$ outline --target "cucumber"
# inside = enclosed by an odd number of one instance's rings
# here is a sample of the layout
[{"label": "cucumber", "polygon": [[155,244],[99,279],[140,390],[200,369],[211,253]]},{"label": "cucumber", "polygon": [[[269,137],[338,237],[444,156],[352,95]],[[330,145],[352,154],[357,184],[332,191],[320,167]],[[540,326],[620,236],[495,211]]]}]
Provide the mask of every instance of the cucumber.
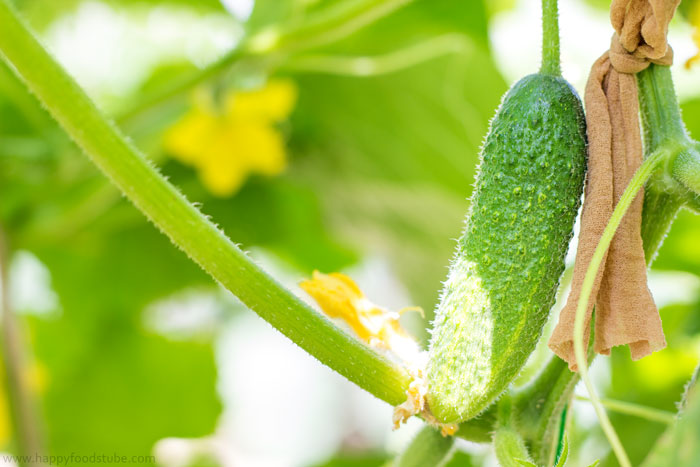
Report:
[{"label": "cucumber", "polygon": [[504,391],[520,370],[541,336],[542,328],[554,303],[582,193],[586,164],[585,119],[580,99],[574,89],[561,77],[548,73],[539,73],[524,77],[507,92],[492,122],[481,153],[480,167],[465,227],[443,289],[432,332],[427,370],[428,387],[427,402],[431,413],[442,423],[457,423],[475,417],[486,408]]}]

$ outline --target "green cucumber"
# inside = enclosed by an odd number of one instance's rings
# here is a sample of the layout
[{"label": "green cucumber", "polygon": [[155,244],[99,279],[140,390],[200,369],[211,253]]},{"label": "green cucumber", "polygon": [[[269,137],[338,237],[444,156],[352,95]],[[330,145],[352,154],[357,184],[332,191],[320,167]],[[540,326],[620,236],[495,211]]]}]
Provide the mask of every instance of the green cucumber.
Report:
[{"label": "green cucumber", "polygon": [[[429,409],[441,423],[457,423],[477,416],[500,395],[519,372],[541,336],[542,328],[554,303],[581,198],[586,166],[585,118],[581,102],[575,91],[558,73],[558,54],[548,54],[550,63],[544,63],[540,73],[527,76],[514,85],[506,94],[492,122],[482,150],[480,167],[465,228],[445,282],[433,327],[427,371]],[[556,27],[552,27],[550,10],[550,25],[545,20],[545,38],[558,47]]]}]

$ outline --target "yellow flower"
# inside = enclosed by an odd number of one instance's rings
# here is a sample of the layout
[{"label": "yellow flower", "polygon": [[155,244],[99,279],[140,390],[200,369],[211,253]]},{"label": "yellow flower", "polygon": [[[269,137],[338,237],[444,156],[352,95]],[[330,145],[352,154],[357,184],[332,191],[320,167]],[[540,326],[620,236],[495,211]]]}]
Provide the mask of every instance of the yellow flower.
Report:
[{"label": "yellow flower", "polygon": [[695,28],[693,36],[693,39],[699,51],[695,56],[690,58],[685,64],[686,68],[690,68],[692,64],[700,60],[700,1],[695,3],[695,4],[690,17],[690,22]]},{"label": "yellow flower", "polygon": [[251,174],[271,176],[280,174],[286,168],[286,156],[283,137],[276,125],[286,119],[293,109],[297,95],[297,89],[291,81],[278,79],[269,81],[264,87],[256,90],[230,92],[225,96],[222,109],[217,109],[213,103],[206,99],[197,99],[193,109],[167,131],[164,140],[164,146],[178,161],[195,167],[203,184],[214,195],[224,197],[232,195],[237,192]]}]

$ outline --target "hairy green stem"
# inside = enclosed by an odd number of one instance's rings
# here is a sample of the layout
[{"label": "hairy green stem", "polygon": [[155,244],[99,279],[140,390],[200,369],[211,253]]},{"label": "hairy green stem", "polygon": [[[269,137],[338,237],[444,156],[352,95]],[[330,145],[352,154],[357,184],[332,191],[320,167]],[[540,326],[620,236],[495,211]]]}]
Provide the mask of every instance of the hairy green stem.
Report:
[{"label": "hairy green stem", "polygon": [[670,67],[651,64],[648,68],[637,74],[637,79],[641,118],[645,129],[653,129],[653,131],[644,131],[646,151],[652,151],[669,141],[677,142],[688,140],[688,134],[682,121],[671,73]]},{"label": "hairy green stem", "polygon": [[641,117],[644,129],[645,150],[647,155],[664,146],[675,150],[678,155],[669,159],[666,168],[661,175],[650,180],[645,189],[642,234],[647,261],[651,262],[672,222],[681,206],[686,205],[692,208],[700,197],[700,145],[690,139],[683,122],[669,66],[651,65],[637,75]]},{"label": "hairy green stem", "polygon": [[410,378],[405,371],[340,329],[270,277],[203,215],[132,146],[114,125],[107,121],[78,85],[42,47],[7,0],[0,0],[0,52],[66,131],[93,161],[154,224],[206,271],[264,319],[317,359],[376,396],[392,404],[402,403]]},{"label": "hairy green stem", "polygon": [[558,0],[542,0],[542,61],[540,73],[550,75],[561,76],[560,57],[560,36],[558,18]]},{"label": "hairy green stem", "polygon": [[[639,417],[647,420],[667,424],[673,423],[675,419],[675,414],[670,412],[650,407],[643,406],[632,403],[610,399],[600,399],[601,404],[606,408],[617,413]],[[577,400],[590,402],[589,398],[582,396],[576,396]]]},{"label": "hairy green stem", "polygon": [[32,467],[42,465],[37,459],[44,454],[40,431],[40,425],[32,392],[27,386],[27,371],[21,334],[15,315],[11,307],[9,284],[9,270],[10,250],[6,234],[0,228],[0,316],[2,323],[2,354],[4,366],[5,380],[10,410],[10,416],[18,462],[21,467]]},{"label": "hairy green stem", "polygon": [[586,352],[583,337],[585,320],[594,282],[606,252],[623,217],[641,189],[657,168],[671,154],[665,150],[661,150],[645,160],[632,178],[616,206],[595,250],[583,280],[580,296],[577,306],[574,327],[574,350],[578,370],[583,381],[600,422],[602,428],[608,439],[619,462],[622,467],[632,467],[629,459],[598,397],[588,374]]},{"label": "hairy green stem", "polygon": [[450,436],[444,437],[434,428],[426,425],[413,439],[408,446],[393,463],[392,467],[418,467],[431,466],[438,467],[444,465],[450,458],[453,452],[454,438]]}]

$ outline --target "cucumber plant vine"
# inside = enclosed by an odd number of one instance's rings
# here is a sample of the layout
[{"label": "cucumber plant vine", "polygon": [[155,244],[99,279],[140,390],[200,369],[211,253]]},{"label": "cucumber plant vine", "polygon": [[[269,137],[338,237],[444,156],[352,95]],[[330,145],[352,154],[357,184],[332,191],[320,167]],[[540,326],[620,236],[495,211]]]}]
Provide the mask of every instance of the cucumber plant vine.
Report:
[{"label": "cucumber plant vine", "polygon": [[[579,373],[570,372],[565,362],[553,355],[531,382],[516,389],[511,385],[539,340],[555,299],[584,184],[586,151],[584,112],[577,94],[561,76],[557,0],[543,0],[542,66],[539,73],[524,78],[509,91],[492,123],[482,151],[480,171],[468,218],[438,309],[424,380],[416,390],[416,370],[362,343],[295,296],[266,273],[181,194],[97,108],[78,85],[40,44],[9,0],[0,0],[0,55],[79,146],[132,203],[177,246],[246,305],[314,357],[371,394],[397,407],[413,389],[419,394],[415,413],[438,425],[457,424],[456,436],[477,442],[493,442],[499,462],[505,466],[564,466],[569,451],[565,429],[574,390],[580,376],[621,465],[631,465],[591,382],[586,368],[595,356],[584,340],[585,317],[595,277],[622,218],[641,188],[646,187],[641,231],[647,262],[653,259],[678,210],[683,206],[700,212],[700,144],[690,139],[682,121],[669,67],[652,65],[638,74],[639,98],[644,131],[645,159],[615,208],[586,273],[576,315],[574,349]],[[214,77],[241,61],[253,61],[260,67],[317,71],[364,76],[390,72],[443,54],[471,49],[472,43],[463,36],[449,34],[401,51],[377,57],[337,57],[304,53],[348,35],[407,4],[412,0],[360,0],[341,2],[302,26],[267,28],[243,40],[240,46],[206,69],[150,97],[121,117],[127,120],[144,109]],[[426,426],[395,461],[396,466],[440,465],[452,455],[454,439]],[[668,415],[631,408],[632,412],[668,422]],[[608,402],[608,408],[631,411],[629,404]]]}]

